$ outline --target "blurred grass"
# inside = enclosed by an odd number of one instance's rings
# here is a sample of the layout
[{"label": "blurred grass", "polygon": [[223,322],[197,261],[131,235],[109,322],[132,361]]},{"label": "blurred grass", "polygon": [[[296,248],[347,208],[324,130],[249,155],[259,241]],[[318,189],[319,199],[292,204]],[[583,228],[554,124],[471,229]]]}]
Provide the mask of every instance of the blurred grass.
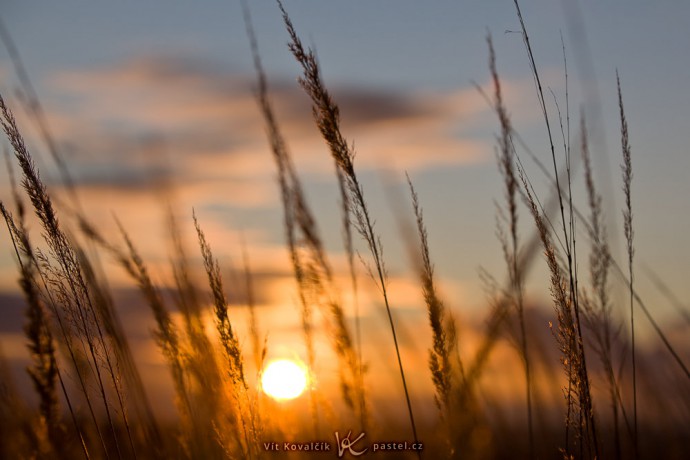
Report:
[{"label": "blurred grass", "polygon": [[[523,16],[515,2],[545,124],[553,171],[544,170],[555,185],[546,201],[536,195],[517,146],[519,140],[502,97],[494,50],[489,46],[489,66],[494,92],[488,99],[499,120],[498,161],[505,187],[506,204],[497,206],[498,235],[508,269],[505,284],[484,273],[488,293],[486,323],[477,328],[452,315],[438,289],[420,199],[408,176],[417,239],[407,240],[429,323],[410,325],[391,301],[392,284],[386,271],[382,243],[357,172],[354,148],[340,126],[340,108],[329,92],[312,49],[305,49],[286,10],[278,1],[290,40],[289,48],[304,72],[299,81],[313,105],[314,121],[330,151],[339,183],[347,270],[336,270],[326,249],[272,104],[247,4],[242,3],[258,80],[257,102],[262,112],[277,174],[284,215],[284,229],[301,315],[301,332],[312,378],[308,397],[279,404],[262,393],[259,384],[262,365],[275,344],[259,335],[262,317],[251,308],[250,345],[241,342],[237,317],[224,290],[220,265],[196,215],[189,212],[189,222],[179,223],[169,208],[166,222],[170,232],[172,287],[159,286],[136,245],[137,234],[146,228],[121,229],[122,243],[104,237],[81,208],[67,168],[60,167],[64,184],[70,189],[69,202],[57,207],[33,160],[11,110],[0,96],[1,124],[21,170],[23,195],[11,172],[14,212],[3,204],[2,211],[16,255],[26,304],[24,333],[30,356],[27,369],[34,394],[13,384],[15,377],[3,357],[0,399],[0,454],[5,458],[291,458],[311,455],[282,451],[283,442],[326,441],[336,453],[335,435],[366,433],[358,448],[389,441],[423,442],[424,451],[396,452],[404,457],[449,458],[643,458],[647,457],[682,458],[689,439],[690,403],[685,351],[676,349],[634,290],[632,266],[631,148],[619,85],[626,210],[625,233],[628,246],[631,323],[638,305],[666,346],[664,353],[652,356],[635,344],[634,330],[613,317],[608,272],[619,266],[609,253],[599,194],[593,180],[584,118],[579,125],[590,216],[582,216],[571,192],[572,183],[569,104],[566,88],[566,113],[558,112],[564,151],[557,147]],[[149,308],[154,339],[172,381],[175,418],[165,418],[152,407],[150,382],[144,378],[123,317],[99,258],[112,258],[128,273],[141,292],[138,304]],[[557,320],[552,326],[555,341],[540,336],[545,314],[527,299],[523,283],[540,251],[545,254]],[[360,235],[369,255],[357,254],[380,296],[367,295],[368,307],[381,312],[393,337],[361,319],[359,287],[352,234]],[[60,166],[65,164],[54,143],[17,52],[13,59],[26,93],[33,95],[30,115]],[[181,227],[194,223],[201,256],[188,257]],[[526,209],[536,225],[525,245],[517,236],[517,219]],[[38,236],[27,228],[24,198],[29,200],[42,229]],[[579,277],[578,257],[589,247],[590,280]],[[253,306],[253,274],[246,268],[244,301]],[[336,370],[336,379],[318,379],[317,368]],[[388,368],[366,365],[378,357]],[[561,214],[553,215],[549,203],[557,203]],[[362,337],[377,345],[364,347]],[[278,442],[278,451],[266,446]]]}]

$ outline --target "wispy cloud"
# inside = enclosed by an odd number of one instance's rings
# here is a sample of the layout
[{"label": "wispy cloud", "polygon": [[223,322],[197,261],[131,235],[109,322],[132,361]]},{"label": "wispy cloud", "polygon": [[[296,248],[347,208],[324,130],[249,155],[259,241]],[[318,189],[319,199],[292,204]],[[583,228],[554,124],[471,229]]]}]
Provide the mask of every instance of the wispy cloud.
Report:
[{"label": "wispy cloud", "polygon": [[[182,57],[158,56],[151,58],[130,60],[108,68],[66,72],[53,77],[53,86],[70,103],[53,108],[52,116],[63,140],[75,146],[77,158],[85,162],[113,158],[126,165],[141,155],[140,144],[153,137],[163,139],[175,158],[173,169],[185,181],[190,172],[219,171],[218,165],[209,162],[241,160],[243,168],[225,165],[229,175],[255,175],[265,171],[269,159],[261,121],[254,98],[252,78],[206,61]],[[346,126],[360,153],[359,167],[374,168],[393,162],[402,169],[417,169],[479,161],[491,150],[482,140],[460,130],[459,122],[486,111],[487,107],[473,89],[439,93],[417,94],[376,88],[342,87],[334,90]],[[314,173],[331,171],[328,155],[324,155],[322,144],[313,125],[308,101],[296,83],[271,82],[281,124],[297,158],[309,157],[307,169]],[[257,164],[248,168],[248,158]]]}]

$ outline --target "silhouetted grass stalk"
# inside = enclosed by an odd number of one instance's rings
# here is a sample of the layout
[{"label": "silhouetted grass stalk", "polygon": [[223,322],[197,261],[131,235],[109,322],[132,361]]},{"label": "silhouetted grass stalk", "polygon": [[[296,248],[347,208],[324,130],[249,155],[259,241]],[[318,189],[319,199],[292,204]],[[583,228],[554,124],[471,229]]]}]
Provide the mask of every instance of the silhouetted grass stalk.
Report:
[{"label": "silhouetted grass stalk", "polygon": [[[0,95],[0,107],[2,111],[2,126],[14,150],[24,176],[23,185],[44,228],[44,237],[50,249],[52,257],[57,261],[59,268],[53,267],[49,271],[53,278],[47,284],[59,291],[65,310],[77,328],[77,337],[88,354],[92,369],[96,376],[98,389],[106,415],[107,420],[115,445],[118,458],[122,457],[109,400],[106,393],[106,383],[102,375],[103,371],[111,375],[111,382],[119,399],[122,395],[111,358],[112,352],[103,334],[101,325],[91,298],[91,293],[84,278],[75,249],[59,225],[53,205],[44,185],[41,181],[30,154],[26,148],[13,116]],[[121,416],[127,417],[124,411]],[[50,264],[47,257],[45,263]]]},{"label": "silhouetted grass stalk", "polygon": [[73,203],[83,214],[74,181],[59,150],[58,145],[49,128],[46,116],[39,98],[26,69],[18,49],[9,31],[0,19],[0,38],[6,49],[11,62],[19,81],[21,89],[21,99],[27,111],[33,120],[37,128],[47,147],[50,154],[58,168],[59,173]]},{"label": "silhouetted grass stalk", "polygon": [[491,37],[487,36],[489,51],[489,65],[494,87],[494,109],[498,116],[501,128],[501,133],[499,141],[499,168],[503,176],[505,187],[505,197],[508,216],[509,236],[510,242],[509,246],[502,237],[502,244],[504,248],[504,257],[509,269],[509,278],[511,286],[510,296],[515,305],[518,314],[520,352],[524,364],[528,430],[528,437],[530,457],[534,458],[534,439],[532,409],[532,387],[529,357],[524,315],[523,280],[523,274],[518,268],[518,257],[519,251],[517,229],[518,222],[517,203],[518,182],[515,175],[513,142],[511,137],[512,131],[511,122],[504,103],[496,65],[495,54]]},{"label": "silhouetted grass stalk", "polygon": [[594,298],[590,300],[585,298],[583,305],[584,321],[590,328],[595,338],[596,343],[594,347],[604,367],[611,405],[614,428],[614,445],[616,458],[621,458],[619,419],[618,408],[619,390],[613,366],[612,345],[615,333],[612,329],[611,307],[608,292],[609,288],[608,275],[610,270],[611,260],[603,218],[602,203],[602,198],[596,190],[591,163],[585,119],[581,116],[581,154],[583,162],[586,188],[590,213],[589,223],[591,228],[591,249],[589,258],[591,287]]},{"label": "silhouetted grass stalk", "polygon": [[[652,315],[642,298],[636,290],[633,290],[633,296],[636,303],[651,325],[654,331],[664,345],[669,354],[687,379],[690,380],[690,370],[681,358],[677,351]],[[561,193],[569,196],[568,192],[558,188],[555,176],[531,150],[522,139],[518,132],[513,130],[512,135],[513,139],[525,150],[529,157],[535,164],[539,170],[550,183],[555,193]],[[593,239],[593,231],[587,217],[573,204],[573,212],[576,216],[580,225],[584,230],[590,241]],[[616,260],[611,256],[610,261],[611,267],[626,285],[629,283],[629,278]],[[523,262],[526,267],[532,260],[532,254],[531,250],[527,250]],[[531,241],[527,248],[533,248],[533,241],[539,241],[539,237]],[[478,89],[487,101],[488,99],[479,86]],[[522,168],[519,157],[520,156],[516,156],[518,163]],[[521,194],[525,200],[527,196],[521,191]],[[551,212],[544,212],[546,217]],[[551,207],[546,205],[547,211]],[[560,175],[564,175],[563,171]],[[492,346],[487,344],[489,348]]]},{"label": "silhouetted grass stalk", "polygon": [[[214,350],[203,324],[201,300],[197,285],[191,277],[188,257],[179,226],[172,207],[173,191],[172,187],[164,187],[162,199],[166,201],[166,220],[172,246],[171,266],[175,282],[175,300],[182,314],[184,330],[186,334],[185,349],[186,368],[192,378],[188,387],[191,400],[194,407],[196,424],[206,424],[200,431],[211,430],[220,423],[223,413],[222,409],[226,404],[222,387],[222,378],[215,352],[210,354],[207,350]],[[210,443],[209,448],[215,450],[218,446]]]},{"label": "silhouetted grass stalk", "polygon": [[[23,254],[34,268],[32,270],[40,279],[53,317],[58,325],[70,359],[74,367],[78,383],[84,397],[101,446],[105,449],[105,442],[100,429],[86,384],[86,379],[79,364],[73,344],[71,328],[60,314],[53,294],[48,288],[48,283],[37,258],[33,251],[25,228],[16,226],[11,215],[2,205],[3,212],[17,255],[21,261],[19,253]],[[57,367],[58,376],[65,399],[76,430],[80,438],[82,450],[86,458],[90,458],[81,427],[78,421],[59,367]],[[24,266],[24,270],[29,269]]]},{"label": "silhouetted grass stalk", "polygon": [[152,282],[145,264],[129,236],[118,220],[118,226],[127,248],[128,255],[120,254],[118,260],[123,267],[137,283],[145,299],[153,314],[157,328],[154,332],[154,338],[169,366],[177,399],[180,418],[183,427],[182,434],[184,440],[194,445],[182,445],[187,449],[193,449],[199,452],[203,451],[199,445],[199,434],[193,421],[193,409],[186,381],[187,370],[178,331],[159,293]]},{"label": "silhouetted grass stalk", "polygon": [[298,286],[298,292],[302,309],[303,325],[308,354],[313,357],[311,310],[312,305],[326,307],[328,324],[332,345],[340,362],[340,380],[343,398],[346,404],[358,413],[362,427],[366,426],[366,401],[360,361],[349,331],[339,294],[334,282],[331,268],[328,262],[315,220],[303,194],[301,184],[293,165],[284,140],[278,126],[268,95],[268,87],[258,51],[258,46],[251,24],[251,20],[246,2],[242,2],[244,15],[258,81],[258,101],[267,129],[272,152],[278,169],[278,177],[283,205],[285,227],[289,251]]},{"label": "silhouetted grass stalk", "polygon": [[[563,196],[559,178],[552,132],[543,92],[541,81],[532,50],[523,17],[517,0],[514,1],[530,66],[534,79],[539,103],[547,130],[547,134],[558,195],[567,264],[569,303],[560,305],[561,314],[565,323],[565,329],[561,331],[562,346],[570,348],[565,357],[571,375],[568,393],[574,388],[578,391],[578,396],[580,408],[580,421],[578,425],[580,442],[586,441],[591,456],[598,457],[598,445],[584,345],[582,337],[579,313],[579,302],[577,290],[577,277],[575,255],[575,238],[572,201],[569,193],[569,220],[570,233],[567,227]],[[566,145],[566,154],[568,185],[570,191],[570,183],[569,149]],[[569,430],[566,424],[566,455],[569,451]],[[568,411],[569,417],[573,406],[569,395]],[[550,270],[559,269],[557,264]],[[526,178],[522,178],[526,186]],[[572,373],[578,374],[573,378]]]},{"label": "silhouetted grass stalk", "polygon": [[355,218],[355,227],[367,244],[374,262],[375,279],[382,294],[393,338],[396,355],[414,439],[418,439],[413,412],[403,366],[394,322],[388,298],[387,285],[387,277],[383,259],[382,246],[379,236],[374,232],[374,226],[364,199],[364,193],[353,166],[354,153],[343,137],[340,129],[339,110],[326,89],[323,85],[318,64],[312,50],[305,50],[282,3],[277,0],[282,13],[284,22],[290,38],[289,49],[302,67],[304,74],[299,79],[300,84],[311,99],[314,118],[318,128],[329,147],[336,164],[343,174],[352,206],[351,211]]},{"label": "silhouetted grass stalk", "polygon": [[257,372],[260,372],[262,368],[262,348],[259,331],[258,321],[256,313],[256,305],[254,295],[254,291],[252,275],[248,251],[243,239],[242,250],[242,254],[244,273],[246,303],[249,310],[249,331],[251,339],[253,357]]},{"label": "silhouetted grass stalk", "polygon": [[416,191],[408,175],[408,180],[417,227],[421,259],[421,263],[418,269],[433,339],[433,343],[429,353],[428,361],[436,394],[435,395],[436,402],[443,418],[448,419],[452,408],[450,400],[456,390],[453,384],[454,373],[453,356],[457,342],[457,335],[455,325],[437,292],[428,244],[428,235],[423,219],[423,214]]},{"label": "silhouetted grass stalk", "polygon": [[[307,209],[302,200],[301,186],[295,172],[283,137],[280,131],[268,94],[268,86],[258,50],[258,43],[253,28],[249,8],[245,1],[240,1],[258,83],[257,97],[260,109],[265,123],[273,157],[277,167],[279,184],[281,195],[285,235],[293,271],[297,285],[300,306],[301,322],[307,357],[307,363],[311,373],[315,367],[315,354],[313,342],[313,333],[311,305],[308,301],[305,270],[298,244],[296,218],[299,208]],[[314,436],[319,436],[319,421],[318,406],[314,387],[309,384],[310,407]]]},{"label": "silhouetted grass stalk", "polygon": [[[353,299],[353,311],[355,322],[355,345],[357,353],[358,369],[358,386],[363,389],[364,387],[364,367],[362,349],[361,324],[357,277],[355,262],[355,251],[353,243],[351,212],[350,198],[347,192],[346,182],[341,170],[336,167],[336,172],[341,203],[341,212],[343,239],[347,260]],[[359,399],[362,429],[365,430],[367,420],[366,403],[363,390]]]},{"label": "silhouetted grass stalk", "polygon": [[33,365],[27,369],[40,400],[40,412],[46,427],[49,441],[53,452],[60,452],[63,432],[60,422],[59,406],[55,386],[58,381],[73,423],[80,440],[80,444],[85,458],[89,458],[88,450],[60,369],[57,362],[56,352],[48,316],[43,303],[36,277],[36,264],[34,264],[33,254],[20,210],[20,223],[18,227],[11,215],[0,201],[0,209],[6,222],[20,268],[20,286],[27,302],[27,314],[28,322],[25,327],[25,332],[29,342],[28,346],[32,357]]},{"label": "silhouetted grass stalk", "polygon": [[630,313],[631,348],[633,393],[633,439],[634,443],[635,457],[639,457],[638,417],[637,400],[637,384],[636,351],[633,294],[633,284],[634,280],[633,267],[633,262],[634,254],[631,197],[632,168],[631,161],[631,151],[629,141],[628,127],[624,109],[619,75],[616,73],[617,92],[618,98],[621,127],[621,141],[623,158],[622,171],[623,187],[625,198],[625,208],[623,209],[624,233],[627,247],[629,299]]},{"label": "silhouetted grass stalk", "polygon": [[227,311],[227,304],[222,284],[218,262],[213,257],[210,246],[208,244],[198,222],[196,215],[193,218],[199,241],[202,257],[207,274],[213,297],[214,305],[214,314],[216,319],[218,332],[220,336],[223,349],[230,366],[231,377],[232,381],[246,387],[246,383],[244,375],[244,369],[242,356],[238,340],[233,330]]}]

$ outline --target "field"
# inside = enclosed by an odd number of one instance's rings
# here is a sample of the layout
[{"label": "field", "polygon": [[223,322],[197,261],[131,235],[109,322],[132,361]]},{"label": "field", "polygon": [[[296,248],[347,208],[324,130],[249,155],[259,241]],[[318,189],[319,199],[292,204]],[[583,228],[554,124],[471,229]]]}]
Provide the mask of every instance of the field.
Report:
[{"label": "field", "polygon": [[[687,186],[682,125],[689,112],[663,111],[639,116],[641,94],[629,94],[625,69],[612,71],[598,95],[587,45],[532,33],[534,6],[510,1],[480,38],[483,68],[472,68],[473,80],[459,89],[392,89],[341,84],[338,73],[380,79],[374,68],[330,59],[300,25],[312,6],[298,2],[237,2],[235,7],[249,71],[239,75],[195,56],[140,57],[90,70],[50,74],[54,96],[45,100],[22,51],[22,21],[0,23],[0,107],[6,170],[0,182],[4,230],[0,260],[0,458],[188,459],[281,458],[685,458],[690,447],[690,309],[687,302]],[[294,84],[271,75],[273,60],[289,59]],[[280,48],[264,39],[268,10],[280,28]],[[565,7],[575,31],[567,37],[586,39],[576,11]],[[658,99],[682,102],[687,97],[659,85]],[[380,44],[356,41],[339,44],[356,50]],[[510,14],[510,29],[495,33],[504,14]],[[545,49],[557,56],[548,67],[539,53]],[[662,141],[640,141],[638,131]],[[639,151],[652,145],[658,158]],[[519,78],[509,66],[522,66]]]}]

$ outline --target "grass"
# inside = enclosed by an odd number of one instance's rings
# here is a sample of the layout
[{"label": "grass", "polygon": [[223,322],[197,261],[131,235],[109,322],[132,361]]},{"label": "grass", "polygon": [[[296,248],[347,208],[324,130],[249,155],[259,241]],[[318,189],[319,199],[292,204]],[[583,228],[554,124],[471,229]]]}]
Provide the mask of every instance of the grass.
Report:
[{"label": "grass", "polygon": [[633,264],[634,252],[631,195],[632,172],[631,157],[631,152],[629,141],[628,125],[626,120],[619,76],[617,74],[617,87],[621,125],[621,141],[623,157],[622,171],[623,187],[625,198],[625,207],[623,211],[624,233],[626,241],[628,264],[630,320],[631,355],[632,369],[633,395],[633,430],[634,438],[635,456],[639,457],[639,443],[638,420],[637,397],[637,377],[635,331],[634,313]]},{"label": "grass", "polygon": [[510,300],[515,306],[519,323],[519,333],[520,351],[524,365],[527,412],[527,417],[530,457],[534,457],[534,441],[532,407],[532,388],[530,372],[530,362],[524,316],[523,274],[518,265],[519,246],[518,241],[518,222],[517,199],[519,182],[516,175],[513,152],[512,129],[509,115],[504,104],[492,40],[488,36],[489,54],[489,66],[494,88],[494,110],[498,116],[501,129],[498,164],[505,183],[505,198],[506,202],[504,212],[508,213],[508,236],[499,224],[498,233],[509,273],[510,287]]},{"label": "grass", "polygon": [[[223,267],[194,211],[188,222],[179,222],[171,206],[165,211],[171,246],[170,269],[174,282],[164,290],[136,244],[137,233],[130,234],[115,218],[122,241],[108,240],[82,210],[69,171],[52,138],[31,83],[6,29],[0,26],[25,92],[32,97],[30,116],[59,164],[72,204],[58,207],[39,173],[12,112],[0,95],[1,124],[21,172],[21,192],[15,182],[12,162],[8,161],[15,212],[0,204],[19,270],[19,285],[26,302],[25,336],[30,358],[27,370],[36,399],[28,402],[13,385],[9,369],[0,361],[0,456],[11,458],[283,458],[292,456],[266,447],[275,440],[328,440],[335,450],[332,433],[350,440],[356,451],[358,433],[366,433],[367,441],[404,438],[412,444],[424,441],[424,451],[406,451],[407,458],[642,458],[661,447],[665,456],[682,458],[688,434],[682,423],[675,433],[655,429],[650,407],[658,402],[680,406],[678,419],[688,422],[690,374],[681,354],[652,316],[634,285],[632,182],[632,156],[620,82],[616,75],[621,127],[624,235],[627,249],[627,274],[620,268],[610,249],[602,199],[595,183],[586,120],[581,115],[579,148],[583,166],[587,213],[580,212],[573,189],[575,179],[571,144],[567,63],[564,59],[565,113],[553,92],[556,115],[547,100],[520,3],[514,1],[545,131],[545,150],[551,158],[551,169],[537,163],[550,185],[550,196],[539,197],[523,160],[537,157],[524,147],[510,117],[492,41],[488,37],[491,96],[484,96],[498,119],[497,158],[505,202],[497,206],[497,232],[508,276],[502,284],[486,273],[490,294],[487,319],[474,352],[463,349],[469,326],[456,318],[450,299],[444,297],[432,260],[429,237],[419,195],[407,175],[416,237],[409,237],[414,272],[428,323],[405,327],[391,300],[395,286],[388,277],[381,238],[355,163],[355,152],[342,127],[339,104],[329,91],[313,49],[305,48],[282,2],[277,2],[289,38],[288,47],[301,70],[299,82],[312,106],[314,121],[334,164],[346,269],[341,274],[326,246],[275,112],[247,2],[241,3],[257,80],[256,100],[264,122],[282,204],[284,237],[293,275],[308,369],[314,373],[325,354],[337,360],[339,405],[326,401],[334,392],[311,384],[307,404],[269,401],[258,383],[272,342],[262,337],[248,248],[242,247],[243,288],[249,313],[248,346],[241,341],[234,307],[223,283]],[[149,400],[150,394],[104,272],[99,267],[100,254],[116,261],[135,283],[155,325],[152,335],[172,381],[176,417],[171,421],[157,415]],[[371,395],[384,371],[368,368],[360,306],[367,285],[360,277],[356,254],[380,296],[371,308],[380,308],[389,329],[385,350],[373,351],[389,358],[399,378],[399,392],[388,391],[404,410],[387,413]],[[670,387],[641,368],[642,352],[635,338],[635,303],[666,347],[662,359],[674,366],[677,399],[656,398],[650,391]],[[540,250],[546,263],[553,310],[552,343],[540,344],[525,282]],[[509,366],[490,367],[492,356],[506,350],[505,343],[513,343],[510,358],[519,360],[521,377],[507,383],[522,395],[515,407],[503,407],[490,395],[491,378],[512,378]],[[611,273],[620,274],[628,289],[629,325],[616,315]],[[439,411],[431,418],[420,409],[424,397],[408,376],[423,373]],[[194,225],[200,254],[190,257],[185,247],[184,228]],[[27,226],[26,196],[42,228],[38,240]],[[408,336],[430,339],[421,350],[404,351]],[[561,393],[560,408],[546,408],[547,391]],[[579,261],[588,246],[588,280],[581,278]],[[551,122],[557,115],[563,145],[561,153]],[[414,353],[424,357],[425,369],[413,367]],[[359,235],[367,255],[358,253],[354,234]],[[319,346],[319,333],[327,337],[329,351]],[[560,370],[547,355],[559,354]],[[530,228],[528,239],[520,236],[519,228]],[[519,225],[525,211],[531,226]],[[383,427],[387,414],[395,420]]]}]

